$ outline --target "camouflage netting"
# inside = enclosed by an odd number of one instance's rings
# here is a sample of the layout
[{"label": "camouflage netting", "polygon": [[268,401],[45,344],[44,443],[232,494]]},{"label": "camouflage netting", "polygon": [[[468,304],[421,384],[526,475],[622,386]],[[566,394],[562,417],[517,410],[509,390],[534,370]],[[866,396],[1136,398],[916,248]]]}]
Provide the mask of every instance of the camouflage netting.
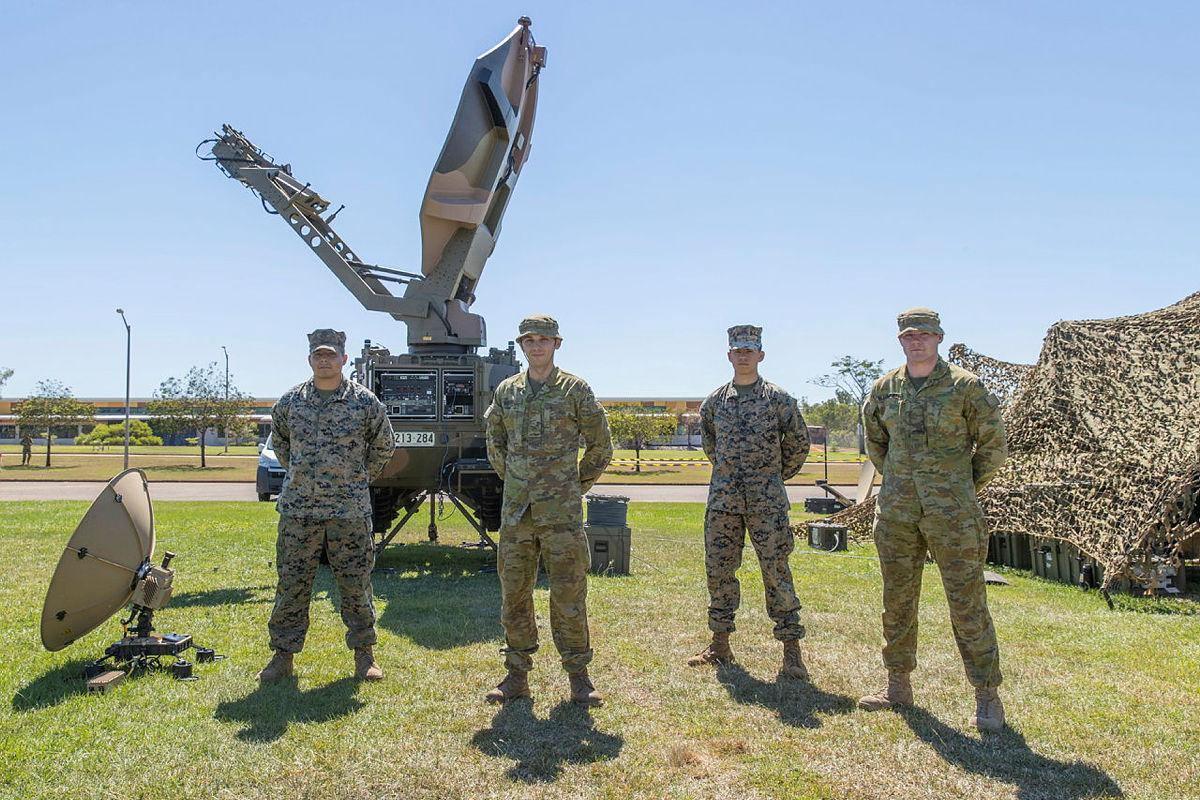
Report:
[{"label": "camouflage netting", "polygon": [[[976,373],[1003,402],[1011,458],[979,497],[992,530],[1068,541],[1103,567],[1106,589],[1125,578],[1154,587],[1180,558],[1185,541],[1200,533],[1200,296],[1198,292],[1167,308],[1140,315],[1112,319],[1058,322],[1048,331],[1038,363],[1032,366],[997,361],[955,344],[948,359]],[[869,537],[874,503],[870,501],[836,515],[835,521],[848,525],[854,538]]]}]

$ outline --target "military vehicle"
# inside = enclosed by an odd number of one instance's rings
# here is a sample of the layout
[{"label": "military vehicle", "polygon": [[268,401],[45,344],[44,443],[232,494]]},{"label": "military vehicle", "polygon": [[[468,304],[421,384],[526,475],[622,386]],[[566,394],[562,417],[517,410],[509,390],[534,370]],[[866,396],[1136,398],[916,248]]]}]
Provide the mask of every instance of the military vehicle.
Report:
[{"label": "military vehicle", "polygon": [[[375,531],[381,548],[429,501],[429,539],[437,540],[435,510],[439,497],[449,498],[479,533],[479,546],[496,546],[488,531],[498,531],[503,484],[486,459],[483,415],[499,382],[519,370],[514,346],[480,352],[487,345],[484,319],[470,310],[485,262],[495,247],[503,216],[529,154],[537,102],[539,73],[546,63],[546,49],[535,42],[528,17],[521,17],[514,31],[476,59],[465,84],[450,130],[430,177],[420,214],[422,253],[420,273],[367,263],[331,226],[344,205],[329,213],[331,203],[229,124],[197,147],[197,155],[255,192],[268,212],[278,214],[367,309],[389,314],[407,325],[407,352],[396,354],[368,340],[354,363],[354,379],[371,389],[386,406],[396,435],[396,451],[384,473],[371,487]],[[201,154],[201,147],[211,144],[209,157]],[[403,294],[393,294],[390,287],[403,287]]]}]

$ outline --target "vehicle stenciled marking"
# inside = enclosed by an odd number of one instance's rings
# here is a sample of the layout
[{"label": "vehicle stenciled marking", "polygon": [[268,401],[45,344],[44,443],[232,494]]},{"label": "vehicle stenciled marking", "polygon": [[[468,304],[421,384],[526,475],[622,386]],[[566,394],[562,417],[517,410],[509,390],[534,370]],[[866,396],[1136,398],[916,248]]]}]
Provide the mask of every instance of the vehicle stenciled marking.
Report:
[{"label": "vehicle stenciled marking", "polygon": [[395,431],[395,445],[402,447],[431,447],[436,446],[436,434],[431,431]]}]

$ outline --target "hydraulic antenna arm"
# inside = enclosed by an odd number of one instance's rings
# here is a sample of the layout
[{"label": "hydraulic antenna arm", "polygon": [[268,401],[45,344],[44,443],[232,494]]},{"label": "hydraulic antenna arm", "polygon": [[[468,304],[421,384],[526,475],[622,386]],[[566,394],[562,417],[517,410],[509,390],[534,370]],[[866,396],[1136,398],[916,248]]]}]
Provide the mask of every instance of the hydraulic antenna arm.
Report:
[{"label": "hydraulic antenna arm", "polygon": [[[476,59],[464,87],[450,130],[429,180],[421,208],[422,256],[420,274],[364,263],[330,225],[342,208],[323,218],[331,203],[293,176],[290,164],[279,164],[230,125],[201,145],[212,143],[211,158],[228,177],[238,180],[259,196],[267,210],[280,215],[366,309],[387,313],[407,324],[409,350],[468,352],[487,343],[483,318],[469,311],[484,265],[494,249],[503,216],[529,152],[537,102],[539,73],[546,63],[546,48],[535,44],[528,17],[521,17],[516,27],[504,40]],[[392,294],[387,284],[404,285],[403,295]]]},{"label": "hydraulic antenna arm", "polygon": [[337,212],[326,219],[322,217],[330,204],[306,183],[302,183],[291,175],[291,166],[276,164],[267,153],[254,145],[243,133],[226,124],[215,138],[200,144],[212,143],[212,159],[222,172],[251,189],[261,200],[269,212],[272,208],[316,254],[366,309],[390,314],[399,320],[429,316],[428,302],[392,295],[384,281],[402,283],[421,279],[420,275],[363,263],[344,240],[335,232],[330,224]]}]

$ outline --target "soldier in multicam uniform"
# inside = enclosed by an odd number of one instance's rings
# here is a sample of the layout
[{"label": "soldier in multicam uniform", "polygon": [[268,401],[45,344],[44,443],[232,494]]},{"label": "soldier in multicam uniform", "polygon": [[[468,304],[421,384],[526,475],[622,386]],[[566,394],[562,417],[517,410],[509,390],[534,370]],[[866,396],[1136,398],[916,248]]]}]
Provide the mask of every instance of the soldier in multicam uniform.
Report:
[{"label": "soldier in multicam uniform", "polygon": [[779,387],[761,378],[757,367],[764,358],[760,327],[740,325],[729,328],[729,359],[734,369],[733,380],[711,393],[700,408],[702,445],[713,467],[705,520],[705,560],[710,601],[708,625],[713,634],[710,645],[687,662],[692,666],[733,662],[729,641],[741,596],[737,576],[747,531],[761,566],[768,614],[775,624],[774,635],[784,648],[780,677],[798,679],[808,678],[799,645],[805,631],[799,620],[800,604],[795,593],[789,559],[795,540],[788,521],[789,503],[784,482],[800,471],[811,448],[806,425],[795,399]]},{"label": "soldier in multicam uniform", "polygon": [[[508,674],[485,698],[497,704],[530,695],[528,677],[539,642],[532,598],[540,554],[550,580],[550,624],[554,642],[569,678],[572,701],[595,706],[602,700],[588,676],[587,666],[593,658],[586,613],[587,572],[591,558],[582,525],[581,498],[602,474],[613,455],[606,415],[585,381],[554,366],[554,353],[561,345],[558,323],[551,317],[536,314],[520,322],[518,341],[528,362],[528,369],[501,382],[486,413],[488,459],[504,482],[502,514],[497,563],[502,593],[502,623],[506,634],[505,660]],[[582,459],[577,455],[581,436],[585,445]]]},{"label": "soldier in multicam uniform", "polygon": [[286,392],[272,409],[272,440],[277,459],[287,471],[277,503],[279,514],[277,546],[278,585],[269,627],[273,657],[257,677],[265,683],[293,674],[293,655],[302,650],[308,626],[312,586],[324,541],[341,600],[341,616],[347,628],[346,644],[355,654],[355,674],[358,679],[378,680],[384,677],[371,652],[376,639],[371,577],[375,554],[372,530],[369,482],[381,474],[394,453],[394,435],[383,404],[366,388],[343,378],[345,333],[320,328],[308,335],[312,378]]},{"label": "soldier in multicam uniform", "polygon": [[33,441],[31,437],[28,433],[24,433],[20,440],[20,442],[22,449],[22,458],[21,465],[26,466],[31,462],[32,446]]},{"label": "soldier in multicam uniform", "polygon": [[927,550],[938,565],[949,606],[955,639],[977,699],[973,724],[983,732],[1002,729],[1006,717],[997,689],[1001,681],[998,644],[987,604],[983,568],[989,534],[975,494],[1008,458],[999,402],[971,372],[942,361],[937,349],[944,337],[937,312],[918,307],[898,315],[899,339],[908,363],[877,380],[863,406],[869,456],[884,479],[875,511],[874,533],[883,577],[883,662],[888,671],[887,687],[858,701],[860,709],[875,710],[914,702],[909,674],[915,668],[920,586]]}]

